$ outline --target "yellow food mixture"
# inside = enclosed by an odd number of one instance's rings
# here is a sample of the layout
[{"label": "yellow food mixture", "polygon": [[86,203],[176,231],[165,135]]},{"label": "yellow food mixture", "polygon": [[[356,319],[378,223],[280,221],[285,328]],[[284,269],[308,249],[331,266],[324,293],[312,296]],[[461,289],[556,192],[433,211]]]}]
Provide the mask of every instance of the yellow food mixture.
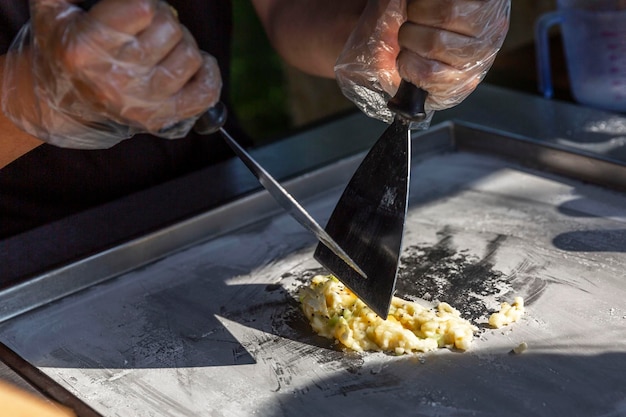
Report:
[{"label": "yellow food mixture", "polygon": [[525,312],[524,301],[522,297],[515,297],[513,304],[510,304],[506,302],[501,303],[500,310],[492,314],[489,318],[489,325],[494,328],[500,328],[504,326],[508,325],[519,320],[524,313]]},{"label": "yellow food mixture", "polygon": [[346,347],[358,351],[391,351],[397,354],[431,351],[441,347],[452,347],[466,351],[471,345],[474,334],[478,329],[467,320],[462,318],[459,312],[446,303],[439,303],[435,309],[429,308],[416,303],[393,297],[388,317],[385,321],[377,315],[340,282],[335,277],[318,275],[313,278],[310,286],[302,288],[300,295],[303,310],[316,333],[327,338],[333,338]]}]

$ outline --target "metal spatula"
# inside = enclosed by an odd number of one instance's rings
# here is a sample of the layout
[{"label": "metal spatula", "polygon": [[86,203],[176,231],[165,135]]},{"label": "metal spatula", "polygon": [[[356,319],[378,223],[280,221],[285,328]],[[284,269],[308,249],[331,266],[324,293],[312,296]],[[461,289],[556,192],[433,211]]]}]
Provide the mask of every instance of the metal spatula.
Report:
[{"label": "metal spatula", "polygon": [[356,171],[345,189],[326,226],[326,231],[363,270],[368,278],[358,274],[348,265],[321,244],[317,246],[314,257],[382,318],[387,317],[395,286],[407,207],[410,172],[410,122],[424,120],[426,116],[423,106],[428,93],[403,80],[396,95],[389,101],[388,106],[396,115],[394,121],[373,146]]}]

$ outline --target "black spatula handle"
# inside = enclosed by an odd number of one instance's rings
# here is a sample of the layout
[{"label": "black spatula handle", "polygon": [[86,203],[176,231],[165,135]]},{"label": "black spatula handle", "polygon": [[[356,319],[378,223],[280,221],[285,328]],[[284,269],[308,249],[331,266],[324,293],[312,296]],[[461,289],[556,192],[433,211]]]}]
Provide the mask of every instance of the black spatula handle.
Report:
[{"label": "black spatula handle", "polygon": [[424,90],[405,80],[402,80],[397,92],[388,102],[388,108],[401,117],[409,121],[416,122],[422,121],[426,118],[425,103],[428,93]]}]

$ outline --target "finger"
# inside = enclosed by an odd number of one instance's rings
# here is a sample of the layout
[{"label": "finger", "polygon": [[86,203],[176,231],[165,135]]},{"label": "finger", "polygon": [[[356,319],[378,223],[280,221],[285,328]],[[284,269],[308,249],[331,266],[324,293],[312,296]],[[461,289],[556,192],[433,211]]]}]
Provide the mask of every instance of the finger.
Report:
[{"label": "finger", "polygon": [[439,61],[447,65],[458,69],[462,69],[484,59],[486,53],[490,52],[490,49],[483,46],[484,42],[468,36],[453,32],[432,27],[406,23],[401,27],[398,35],[400,47],[427,59]]},{"label": "finger", "polygon": [[221,84],[221,78],[216,59],[204,53],[203,58],[203,64],[200,69],[178,93],[164,100],[146,102],[142,100],[141,105],[124,107],[121,112],[123,117],[135,125],[141,126],[149,132],[158,132],[162,129],[167,128],[181,121],[196,117],[215,105],[219,99]]},{"label": "finger", "polygon": [[157,0],[101,0],[92,7],[88,13],[90,17],[110,28],[116,31],[133,36],[143,31],[149,27],[155,15],[157,7]]},{"label": "finger", "polygon": [[485,19],[480,15],[482,11],[493,9],[487,0],[415,0],[409,2],[407,6],[407,17],[408,21],[425,26],[430,26],[443,29],[472,37],[478,37],[483,32],[485,25]]},{"label": "finger", "polygon": [[181,119],[197,116],[215,105],[219,99],[221,90],[222,82],[219,69],[216,59],[205,53],[202,67],[183,88],[176,99],[177,113]]},{"label": "finger", "polygon": [[103,51],[115,58],[121,51],[128,50],[129,55],[137,54],[138,45],[135,36],[148,28],[154,18],[156,9],[156,0],[100,0],[87,12],[73,19],[73,23],[64,40],[67,44],[65,53],[68,65],[80,68],[87,66],[103,58]]},{"label": "finger", "polygon": [[67,1],[61,0],[31,0],[30,5],[30,11],[33,30],[33,35],[37,36],[41,34],[46,35],[48,38],[58,26],[66,24],[66,22],[71,21],[74,15],[80,14],[80,10]]},{"label": "finger", "polygon": [[407,50],[402,50],[398,56],[397,63],[398,70],[402,78],[424,89],[438,83],[449,82],[462,76],[463,72],[440,61],[427,58]]},{"label": "finger", "polygon": [[173,13],[171,8],[164,3],[160,3],[150,25],[144,30],[136,35],[136,41],[124,45],[117,55],[117,58],[125,62],[132,63],[137,63],[148,67],[152,67],[165,58],[183,38],[183,30],[177,18]]},{"label": "finger", "polygon": [[427,100],[429,107],[436,110],[450,107],[461,101],[475,89],[482,79],[483,71],[483,66],[478,66],[469,70],[459,70],[439,61],[427,59],[404,49],[398,56],[398,69],[403,78],[429,92]]},{"label": "finger", "polygon": [[29,0],[29,6],[31,17],[36,17],[39,12],[50,10],[63,10],[71,7],[75,1],[61,0]]},{"label": "finger", "polygon": [[199,70],[203,64],[203,59],[191,35],[187,35],[156,67],[150,82],[150,86],[151,96],[155,99],[161,99],[175,94],[182,89]]}]

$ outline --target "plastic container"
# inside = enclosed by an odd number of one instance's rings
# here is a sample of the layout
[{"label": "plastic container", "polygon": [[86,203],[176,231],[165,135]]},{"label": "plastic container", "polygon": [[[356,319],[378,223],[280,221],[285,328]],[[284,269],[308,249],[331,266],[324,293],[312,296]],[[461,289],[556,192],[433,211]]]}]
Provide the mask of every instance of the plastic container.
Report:
[{"label": "plastic container", "polygon": [[539,89],[545,97],[552,98],[553,92],[548,35],[550,28],[556,25],[560,25],[563,40],[571,91],[575,100],[582,104],[597,108],[621,112],[626,112],[626,0],[558,0],[558,7],[556,11],[544,14],[538,19],[535,29],[535,35],[539,81]]}]

